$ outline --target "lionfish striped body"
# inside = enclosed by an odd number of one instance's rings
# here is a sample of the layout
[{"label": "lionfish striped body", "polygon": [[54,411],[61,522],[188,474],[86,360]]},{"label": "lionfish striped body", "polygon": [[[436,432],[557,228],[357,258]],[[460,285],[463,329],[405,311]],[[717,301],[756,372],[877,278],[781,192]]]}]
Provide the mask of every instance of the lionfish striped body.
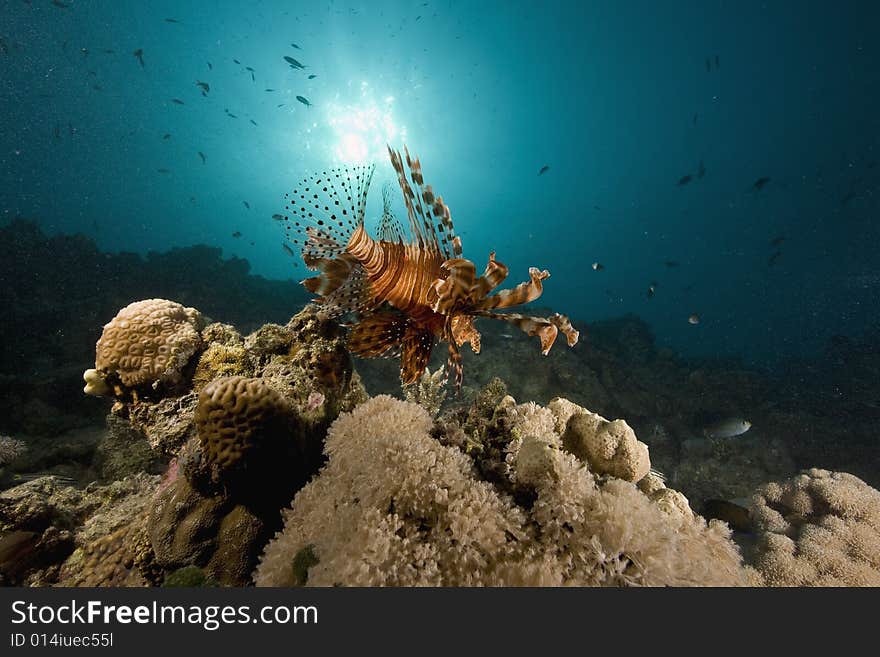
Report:
[{"label": "lionfish striped body", "polygon": [[333,170],[309,177],[287,197],[285,224],[288,240],[301,249],[306,267],[321,274],[303,281],[304,286],[316,295],[328,316],[357,315],[347,339],[350,351],[362,357],[399,356],[401,360],[401,380],[404,385],[414,383],[426,368],[437,340],[448,343],[447,373],[454,372],[456,387],[460,387],[462,376],[460,347],[468,342],[475,353],[480,352],[480,335],[473,324],[476,317],[498,319],[515,325],[531,336],[539,336],[543,353],[547,354],[561,330],[570,346],[576,345],[579,335],[565,316],[555,313],[547,319],[493,311],[523,304],[538,298],[549,272],[530,267],[530,280],[514,288],[490,294],[507,277],[508,269],[491,254],[483,275],[477,276],[474,263],[462,257],[461,239],[456,236],[448,207],[423,180],[420,162],[405,151],[405,158],[389,148],[390,160],[396,172],[410,221],[407,239],[391,213],[389,189],[383,190],[385,206],[377,240],[367,233],[364,222],[367,195],[374,166]]}]

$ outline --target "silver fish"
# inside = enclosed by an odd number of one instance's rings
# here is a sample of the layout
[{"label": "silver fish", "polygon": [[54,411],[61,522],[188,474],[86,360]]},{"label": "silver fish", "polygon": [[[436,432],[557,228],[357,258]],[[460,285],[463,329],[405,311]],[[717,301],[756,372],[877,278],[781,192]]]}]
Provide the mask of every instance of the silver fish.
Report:
[{"label": "silver fish", "polygon": [[706,438],[732,438],[746,433],[752,425],[750,421],[737,417],[732,418],[726,418],[704,428],[703,433]]}]

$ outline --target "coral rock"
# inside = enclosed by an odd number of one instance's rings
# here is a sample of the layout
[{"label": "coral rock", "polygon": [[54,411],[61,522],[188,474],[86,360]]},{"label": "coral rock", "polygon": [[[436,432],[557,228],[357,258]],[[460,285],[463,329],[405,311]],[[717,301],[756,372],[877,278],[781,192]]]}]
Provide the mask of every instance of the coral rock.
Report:
[{"label": "coral rock", "polygon": [[593,471],[599,474],[605,474],[631,482],[638,482],[650,471],[650,462],[647,445],[638,441],[632,429],[622,420],[609,421],[596,414],[585,412],[572,414],[567,422],[563,440],[565,448],[583,461],[587,462]]}]

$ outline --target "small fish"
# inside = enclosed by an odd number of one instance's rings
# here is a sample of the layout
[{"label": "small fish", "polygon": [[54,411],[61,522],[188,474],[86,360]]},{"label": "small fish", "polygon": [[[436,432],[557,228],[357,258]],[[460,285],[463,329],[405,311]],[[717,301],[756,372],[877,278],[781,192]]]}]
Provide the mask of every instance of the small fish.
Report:
[{"label": "small fish", "polygon": [[692,175],[688,174],[682,177],[681,177],[677,184],[679,185],[677,186],[682,186],[688,184],[692,179]]},{"label": "small fish", "polygon": [[719,68],[720,64],[720,60],[719,55],[716,54],[715,57],[715,65],[716,69]]},{"label": "small fish", "polygon": [[52,0],[52,4],[57,7],[62,8],[68,8],[72,5],[66,4],[62,2],[59,0]]},{"label": "small fish", "polygon": [[209,62],[208,60],[207,65],[209,69],[209,70],[213,70],[213,67],[210,61]]},{"label": "small fish", "polygon": [[166,168],[158,168],[157,171],[159,173],[165,174],[170,173],[170,170]]},{"label": "small fish", "polygon": [[254,72],[254,69],[252,67],[248,66],[246,67],[246,71],[247,70],[251,72]]},{"label": "small fish", "polygon": [[786,239],[784,235],[779,235],[770,241],[769,244],[771,247],[778,248]]},{"label": "small fish", "polygon": [[49,472],[35,472],[37,473],[19,474],[13,475],[14,481],[22,483],[36,480],[45,477],[51,477],[56,480],[59,484],[70,486],[76,485],[77,481],[70,477],[56,474]]},{"label": "small fish", "polygon": [[722,420],[704,428],[703,433],[706,438],[732,438],[746,433],[751,428],[751,422],[738,417],[735,417]]},{"label": "small fish", "polygon": [[308,77],[309,80],[315,79],[318,76],[315,74],[310,74]]},{"label": "small fish", "polygon": [[200,151],[198,151],[198,154],[202,160],[204,166],[205,163],[206,165],[206,157],[204,153]]},{"label": "small fish", "polygon": [[498,336],[504,339],[513,339],[513,335],[509,333],[502,333]]},{"label": "small fish", "polygon": [[701,320],[699,315],[695,313],[691,314],[688,318],[688,323],[692,325],[696,325],[700,323]]},{"label": "small fish", "polygon": [[280,221],[284,220],[284,219],[283,215],[277,213],[272,215],[272,219],[278,221]]},{"label": "small fish", "polygon": [[308,99],[302,96],[296,96],[296,99],[303,104],[308,107],[312,105]]},{"label": "small fish", "polygon": [[540,168],[540,169],[538,173],[538,176],[542,175],[548,171],[550,167],[548,166],[550,165],[545,165]]},{"label": "small fish", "polygon": [[739,532],[748,533],[752,533],[752,527],[749,510],[744,507],[729,501],[717,499],[709,499],[704,502],[701,514],[704,518],[720,520],[726,522],[732,530]]},{"label": "small fish", "polygon": [[144,67],[145,69],[145,63],[143,57],[143,51],[140,47],[134,51],[133,52],[133,56],[135,56],[138,60],[143,69]]},{"label": "small fish", "polygon": [[111,49],[104,49],[103,48],[102,53],[109,54],[115,54],[115,50]]},{"label": "small fish", "polygon": [[671,260],[668,260],[663,263],[667,268],[675,268],[679,266],[679,262]]},{"label": "small fish", "polygon": [[233,59],[233,62],[237,64],[237,65],[241,65],[241,62],[239,60],[235,59]]},{"label": "small fish", "polygon": [[290,68],[299,69],[304,69],[305,66],[293,58],[288,56],[284,56],[284,60],[292,67]]},{"label": "small fish", "polygon": [[207,95],[210,90],[209,84],[205,82],[200,81],[196,81],[195,85],[201,88],[202,92],[201,92],[203,96],[207,96]]},{"label": "small fish", "polygon": [[265,92],[273,92],[276,91],[272,88],[267,88],[266,87]]},{"label": "small fish", "polygon": [[255,76],[253,72],[251,72],[252,81],[255,82]]},{"label": "small fish", "polygon": [[293,43],[291,43],[291,47],[295,48],[296,49],[301,49],[297,44]]},{"label": "small fish", "polygon": [[89,49],[84,47],[80,49],[80,51],[84,57],[87,57],[90,53]]},{"label": "small fish", "polygon": [[286,254],[290,256],[295,258],[297,256],[296,255],[292,249],[286,244],[282,244],[282,247]]},{"label": "small fish", "polygon": [[250,119],[250,124],[251,122],[254,126],[258,126],[257,122],[252,119]]},{"label": "small fish", "polygon": [[711,60],[708,58],[706,58],[706,70],[707,72],[711,72]]},{"label": "small fish", "polygon": [[165,22],[170,23],[180,23],[180,21],[176,19],[172,18],[164,18]]},{"label": "small fish", "polygon": [[96,83],[92,85],[92,89],[93,89],[97,91],[103,91],[103,87],[100,84]]},{"label": "small fish", "polygon": [[240,238],[242,235],[243,234],[239,231],[235,231],[232,235],[233,238]]},{"label": "small fish", "polygon": [[706,171],[703,160],[700,160],[698,169],[697,176],[698,179],[702,179],[705,175]]},{"label": "small fish", "polygon": [[695,126],[697,125],[698,119],[698,113],[695,113],[692,120],[692,124]]},{"label": "small fish", "polygon": [[287,104],[285,103],[281,103],[276,106],[279,108],[283,107]]},{"label": "small fish", "polygon": [[599,262],[593,262],[591,266],[594,271],[601,271],[605,269],[604,265],[603,265]]},{"label": "small fish", "polygon": [[760,191],[771,179],[768,177],[759,177],[754,183],[752,187],[754,191]]},{"label": "small fish", "polygon": [[184,105],[185,104],[184,101],[181,100],[176,98],[172,98],[174,99],[171,99],[173,103],[180,105]]},{"label": "small fish", "polygon": [[648,288],[646,294],[649,299],[654,297],[656,292],[656,284],[651,283]]},{"label": "small fish", "polygon": [[768,258],[767,265],[769,267],[773,266],[782,254],[781,250],[777,250]]},{"label": "small fish", "polygon": [[169,133],[165,133],[162,138],[163,140],[167,140],[171,138],[171,134]]},{"label": "small fish", "polygon": [[242,201],[244,205],[247,209],[250,209],[250,206],[248,202],[246,201]]},{"label": "small fish", "polygon": [[68,132],[71,137],[75,134],[76,130],[73,126],[71,122],[68,122]]}]

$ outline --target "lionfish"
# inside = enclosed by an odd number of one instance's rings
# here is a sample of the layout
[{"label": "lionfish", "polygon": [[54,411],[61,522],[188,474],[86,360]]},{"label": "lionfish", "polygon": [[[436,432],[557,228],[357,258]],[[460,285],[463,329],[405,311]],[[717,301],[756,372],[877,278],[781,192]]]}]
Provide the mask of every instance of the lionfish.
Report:
[{"label": "lionfish", "polygon": [[456,389],[460,389],[462,378],[460,347],[468,342],[475,353],[480,353],[481,337],[473,322],[480,317],[505,321],[540,339],[542,354],[547,354],[561,330],[570,346],[576,345],[579,335],[566,316],[556,313],[547,318],[494,312],[536,300],[542,293],[542,281],[549,277],[549,271],[529,268],[529,281],[490,295],[507,277],[509,269],[490,253],[484,273],[478,277],[474,263],[462,257],[461,239],[456,235],[448,206],[424,181],[420,161],[404,149],[405,157],[388,147],[388,152],[402,192],[409,223],[408,236],[391,212],[391,195],[387,185],[383,191],[384,209],[376,239],[369,235],[364,224],[367,196],[376,165],[337,168],[307,177],[295,190],[285,195],[286,211],[283,218],[287,240],[300,250],[306,267],[321,274],[302,281],[329,318],[352,314],[356,320],[349,325],[348,346],[351,352],[362,357],[400,357],[400,379],[405,386],[416,382],[427,366],[436,342],[447,342],[448,356],[444,382],[454,372]]}]

